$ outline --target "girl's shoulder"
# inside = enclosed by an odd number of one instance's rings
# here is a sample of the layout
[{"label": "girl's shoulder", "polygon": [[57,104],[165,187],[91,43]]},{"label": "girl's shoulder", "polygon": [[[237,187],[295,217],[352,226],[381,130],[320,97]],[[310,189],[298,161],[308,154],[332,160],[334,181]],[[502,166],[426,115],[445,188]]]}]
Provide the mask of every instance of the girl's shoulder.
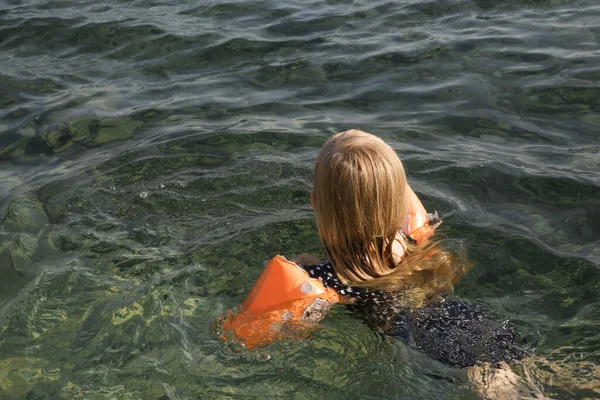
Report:
[{"label": "girl's shoulder", "polygon": [[348,297],[359,300],[366,300],[371,295],[372,291],[367,288],[356,287],[343,284],[335,272],[329,260],[312,265],[301,265],[302,268],[308,273],[311,278],[317,279],[322,282],[325,287],[334,289],[339,295]]}]

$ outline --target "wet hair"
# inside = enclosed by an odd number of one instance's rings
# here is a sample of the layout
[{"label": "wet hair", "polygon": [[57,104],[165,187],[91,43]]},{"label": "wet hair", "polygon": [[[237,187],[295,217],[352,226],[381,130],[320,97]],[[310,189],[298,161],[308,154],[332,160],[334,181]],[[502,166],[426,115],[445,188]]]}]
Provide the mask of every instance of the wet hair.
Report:
[{"label": "wet hair", "polygon": [[[404,167],[396,152],[379,137],[359,130],[351,130],[333,135],[323,146],[315,164],[313,200],[319,234],[334,270],[342,282],[348,285],[379,287],[393,292],[403,288],[411,288],[421,294],[417,297],[424,298],[454,284],[466,270],[465,263],[455,263],[456,257],[432,243],[417,251],[401,230],[402,223],[406,218],[409,209],[408,198],[409,190]],[[405,256],[401,262],[393,256],[392,247],[395,240],[405,249]]]},{"label": "wet hair", "polygon": [[401,224],[407,213],[408,207],[405,197],[407,185],[404,169],[395,151],[378,137],[358,130],[351,130],[334,135],[326,142],[321,151],[316,162],[314,178],[314,203],[319,233],[327,252],[338,275],[343,281],[359,283],[389,274],[397,265],[392,256],[392,244],[398,238],[404,246],[406,240],[399,235]]}]

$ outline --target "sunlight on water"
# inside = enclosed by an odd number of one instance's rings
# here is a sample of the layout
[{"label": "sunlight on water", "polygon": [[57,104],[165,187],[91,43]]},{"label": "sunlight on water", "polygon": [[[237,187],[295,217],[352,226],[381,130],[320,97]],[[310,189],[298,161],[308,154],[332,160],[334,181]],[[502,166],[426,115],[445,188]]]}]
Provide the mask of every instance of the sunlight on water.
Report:
[{"label": "sunlight on water", "polygon": [[[600,398],[600,178],[600,50],[600,6],[593,0],[327,1],[198,2],[184,1],[50,1],[8,0],[0,8],[0,399],[221,399],[225,398],[346,399]],[[309,340],[290,340],[255,352],[219,341],[212,331],[215,318],[243,301],[266,260],[279,253],[289,256],[310,251],[323,255],[309,203],[313,164],[319,148],[331,133],[355,127],[384,137],[402,156],[411,182],[426,205],[446,219],[439,234],[466,242],[474,268],[456,289],[456,295],[476,303],[495,318],[511,320],[537,348],[533,357],[498,368],[486,364],[470,371],[447,368],[414,349],[371,331],[340,307]]]}]

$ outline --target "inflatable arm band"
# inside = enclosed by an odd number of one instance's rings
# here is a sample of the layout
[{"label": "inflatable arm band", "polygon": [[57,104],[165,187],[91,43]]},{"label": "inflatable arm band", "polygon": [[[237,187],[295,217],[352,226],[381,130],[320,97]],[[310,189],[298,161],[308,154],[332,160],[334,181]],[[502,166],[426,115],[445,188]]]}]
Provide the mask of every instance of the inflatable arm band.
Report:
[{"label": "inflatable arm band", "polygon": [[242,305],[239,313],[230,312],[226,314],[221,327],[224,333],[223,338],[228,341],[232,333],[234,339],[241,342],[250,349],[266,345],[283,338],[288,330],[284,329],[285,323],[299,334],[315,327],[309,322],[319,318],[319,314],[326,312],[330,306],[339,301],[339,296],[332,288],[325,288],[319,280],[312,278],[299,266],[279,255],[270,261],[258,279],[250,293]]},{"label": "inflatable arm band", "polygon": [[[310,322],[319,320],[332,305],[340,301],[339,295],[332,288],[325,288],[319,280],[310,277],[307,272],[294,263],[278,255],[269,262],[242,305],[238,314],[230,311],[218,321],[223,333],[221,337],[226,340],[234,339],[250,349],[267,345],[295,333],[300,335],[315,328],[315,324]],[[402,229],[409,233],[419,244],[427,239],[439,224],[427,225],[434,217],[426,212],[415,193],[410,188],[409,199],[409,213]]]}]

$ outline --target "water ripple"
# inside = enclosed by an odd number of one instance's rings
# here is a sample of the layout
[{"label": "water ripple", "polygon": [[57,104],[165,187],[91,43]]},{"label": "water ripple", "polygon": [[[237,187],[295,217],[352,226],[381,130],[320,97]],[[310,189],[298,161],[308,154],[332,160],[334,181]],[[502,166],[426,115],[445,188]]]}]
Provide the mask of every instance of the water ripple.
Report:
[{"label": "water ripple", "polygon": [[217,342],[209,328],[215,317],[243,300],[266,259],[277,253],[322,252],[309,203],[313,165],[317,150],[331,133],[358,127],[382,136],[402,155],[411,183],[428,206],[446,217],[439,234],[468,242],[474,269],[457,288],[459,295],[477,302],[492,314],[515,321],[528,334],[539,337],[537,368],[525,363],[514,369],[555,398],[597,397],[599,388],[589,378],[597,370],[600,245],[600,146],[600,53],[598,49],[600,6],[594,0],[327,1],[225,1],[208,3],[168,0],[105,1],[9,0],[0,5],[0,273],[0,368],[15,383],[8,392],[0,388],[0,397],[113,398],[203,398],[279,396],[389,398],[470,398],[474,391],[459,373],[440,367],[411,349],[380,338],[344,312],[336,313],[311,340],[280,344],[268,349],[271,359]]}]

